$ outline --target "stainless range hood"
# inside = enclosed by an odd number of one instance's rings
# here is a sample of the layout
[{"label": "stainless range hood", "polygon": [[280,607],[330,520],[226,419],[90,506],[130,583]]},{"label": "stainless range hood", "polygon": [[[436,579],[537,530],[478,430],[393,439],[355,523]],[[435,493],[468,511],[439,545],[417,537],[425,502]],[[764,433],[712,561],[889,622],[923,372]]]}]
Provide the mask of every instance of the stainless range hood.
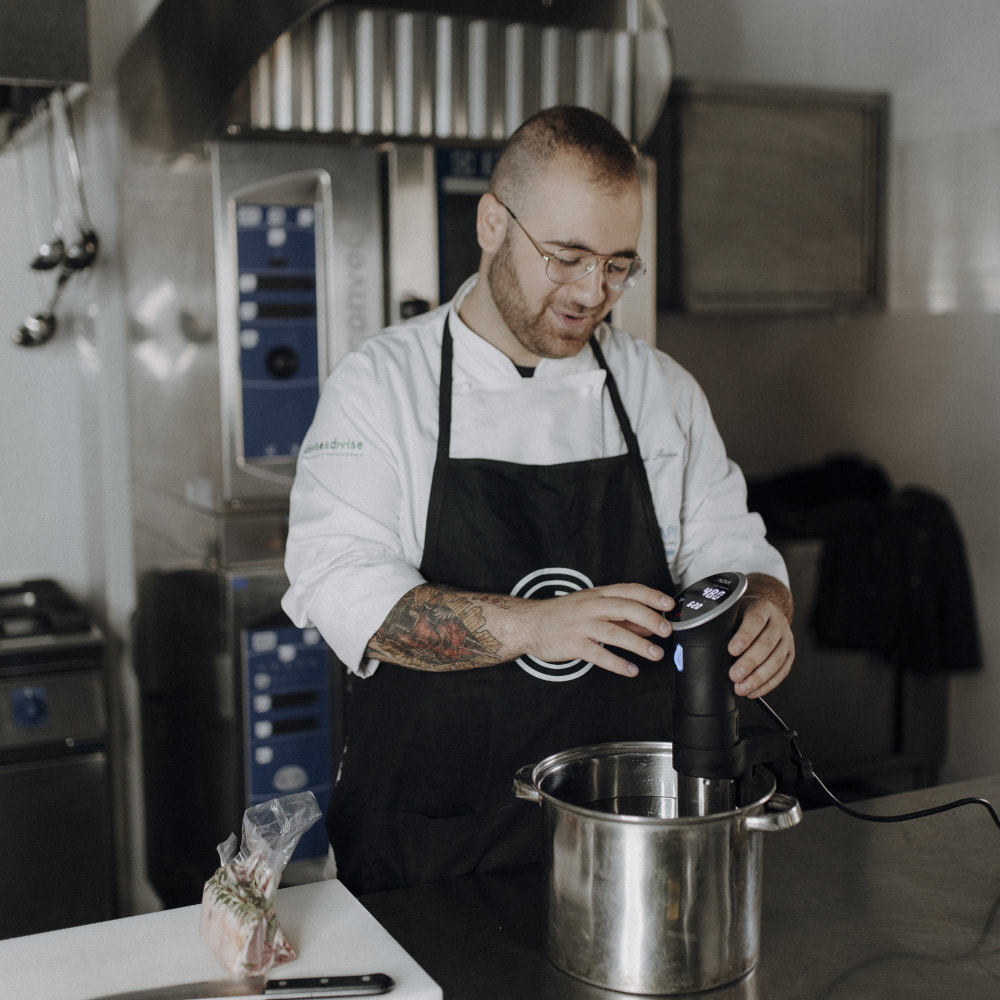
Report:
[{"label": "stainless range hood", "polygon": [[255,62],[271,43],[303,16],[323,4],[317,0],[163,0],[124,55],[118,66],[118,84],[121,105],[133,142],[173,151],[212,136],[232,95]]},{"label": "stainless range hood", "polygon": [[32,107],[54,87],[89,80],[88,30],[86,0],[4,0],[0,5],[0,147],[30,115]]},{"label": "stainless range hood", "polygon": [[[174,152],[211,137],[253,130],[317,131],[391,138],[505,138],[511,121],[549,103],[581,103],[607,114],[640,145],[659,116],[669,87],[672,65],[667,21],[660,0],[497,0],[485,13],[481,0],[370,0],[362,6],[319,0],[164,0],[120,62],[118,76],[121,105],[133,144]],[[483,113],[491,121],[483,134],[473,132]]]},{"label": "stainless range hood", "polygon": [[89,68],[86,0],[46,0],[42,4],[36,0],[4,0],[0,5],[0,83],[43,87],[89,80]]}]

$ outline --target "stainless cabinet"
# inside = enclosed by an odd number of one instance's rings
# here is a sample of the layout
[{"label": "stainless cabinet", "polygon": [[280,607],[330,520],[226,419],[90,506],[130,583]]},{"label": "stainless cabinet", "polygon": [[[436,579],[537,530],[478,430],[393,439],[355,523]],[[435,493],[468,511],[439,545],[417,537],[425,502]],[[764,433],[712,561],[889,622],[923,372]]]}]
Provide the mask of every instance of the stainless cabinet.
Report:
[{"label": "stainless cabinet", "polygon": [[699,314],[768,314],[852,312],[883,308],[885,291],[886,168],[889,98],[882,93],[735,84],[714,84],[679,79],[672,88],[665,112],[648,146],[658,165],[659,212],[657,289],[660,308]]},{"label": "stainless cabinet", "polygon": [[34,759],[12,764],[0,761],[0,798],[7,818],[0,826],[0,872],[4,885],[4,905],[0,911],[0,938],[48,931],[116,917],[110,770],[107,754],[95,744],[77,753],[66,752],[49,759]]}]

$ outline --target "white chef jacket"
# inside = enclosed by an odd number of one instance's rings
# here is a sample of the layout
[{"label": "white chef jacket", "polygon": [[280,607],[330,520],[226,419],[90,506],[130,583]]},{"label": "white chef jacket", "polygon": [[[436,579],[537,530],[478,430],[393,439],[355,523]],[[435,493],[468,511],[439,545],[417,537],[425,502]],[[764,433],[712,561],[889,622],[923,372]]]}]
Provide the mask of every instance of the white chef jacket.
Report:
[{"label": "white chef jacket", "polygon": [[[588,344],[575,357],[539,360],[533,378],[523,378],[507,357],[461,321],[457,307],[474,282],[469,279],[452,302],[367,339],[338,364],[325,383],[312,425],[303,441],[292,491],[285,568],[291,584],[281,604],[296,626],[315,625],[348,668],[365,676],[378,665],[364,659],[364,649],[399,599],[420,582],[428,502],[437,446],[440,354],[446,312],[454,342],[451,458],[488,458],[526,465],[546,465],[615,456],[628,451],[598,364]],[[670,357],[605,322],[595,332],[638,440],[671,574],[679,588],[715,572],[733,571],[766,573],[788,584],[781,555],[766,541],[762,518],[746,509],[746,486],[740,470],[728,459],[704,394],[691,375]],[[611,527],[626,533],[630,524]]]}]

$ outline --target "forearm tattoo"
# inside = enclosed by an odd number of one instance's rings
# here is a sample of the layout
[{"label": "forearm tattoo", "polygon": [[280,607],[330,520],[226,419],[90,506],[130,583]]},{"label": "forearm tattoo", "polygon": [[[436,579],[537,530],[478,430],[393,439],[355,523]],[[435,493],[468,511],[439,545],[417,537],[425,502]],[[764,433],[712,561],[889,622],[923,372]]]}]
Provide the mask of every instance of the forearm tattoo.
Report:
[{"label": "forearm tattoo", "polygon": [[372,657],[427,671],[450,671],[470,669],[502,662],[500,640],[489,630],[481,605],[486,603],[503,608],[510,608],[510,601],[502,595],[468,594],[425,583],[414,588],[397,603],[369,644],[367,654]]}]

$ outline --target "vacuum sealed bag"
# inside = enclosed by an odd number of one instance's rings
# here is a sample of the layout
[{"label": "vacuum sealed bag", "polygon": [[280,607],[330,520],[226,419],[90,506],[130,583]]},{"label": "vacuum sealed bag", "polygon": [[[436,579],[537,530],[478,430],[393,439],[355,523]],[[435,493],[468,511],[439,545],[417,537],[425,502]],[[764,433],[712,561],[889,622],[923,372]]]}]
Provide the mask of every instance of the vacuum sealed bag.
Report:
[{"label": "vacuum sealed bag", "polygon": [[243,820],[242,840],[238,853],[235,833],[218,847],[221,866],[204,886],[200,922],[200,936],[233,975],[262,974],[275,965],[294,959],[296,953],[280,929],[273,903],[282,874],[301,837],[323,813],[312,791],[277,798],[246,809]]}]

